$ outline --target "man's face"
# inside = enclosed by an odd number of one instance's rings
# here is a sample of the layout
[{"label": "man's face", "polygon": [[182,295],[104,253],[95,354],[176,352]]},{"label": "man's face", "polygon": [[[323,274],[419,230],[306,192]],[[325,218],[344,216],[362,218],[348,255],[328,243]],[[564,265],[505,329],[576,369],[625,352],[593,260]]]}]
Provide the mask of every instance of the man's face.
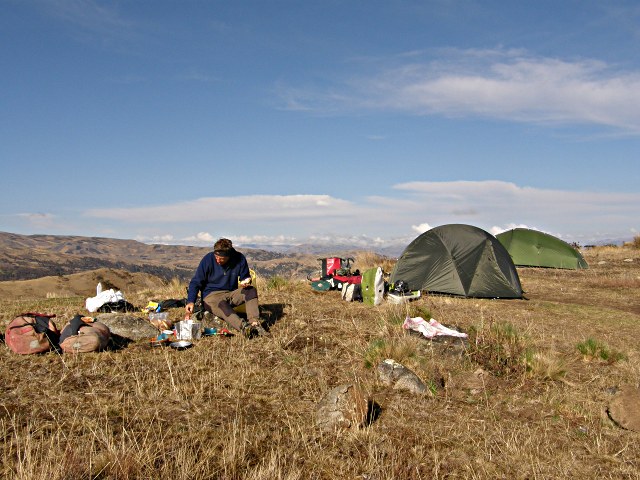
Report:
[{"label": "man's face", "polygon": [[229,258],[228,256],[222,256],[214,252],[214,256],[216,261],[219,265],[223,266],[228,262]]}]

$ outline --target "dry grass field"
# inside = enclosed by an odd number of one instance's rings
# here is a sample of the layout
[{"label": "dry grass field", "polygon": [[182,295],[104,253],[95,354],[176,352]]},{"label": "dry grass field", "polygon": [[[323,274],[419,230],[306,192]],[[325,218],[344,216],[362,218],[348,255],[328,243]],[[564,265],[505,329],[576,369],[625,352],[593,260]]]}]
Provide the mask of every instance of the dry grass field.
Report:
[{"label": "dry grass field", "polygon": [[[620,427],[607,416],[607,407],[617,390],[626,386],[638,387],[640,380],[640,249],[603,247],[584,251],[590,269],[581,271],[523,268],[518,270],[527,300],[488,300],[429,295],[407,305],[383,304],[377,307],[342,301],[338,292],[314,293],[306,283],[274,277],[258,279],[261,305],[271,324],[270,337],[247,340],[239,337],[204,337],[190,349],[151,348],[145,340],[105,352],[75,355],[18,356],[0,345],[0,419],[1,477],[11,479],[300,479],[371,479],[494,478],[514,479],[597,478],[640,478],[640,434]],[[372,412],[363,426],[335,432],[321,431],[316,424],[317,404],[330,389],[342,384],[354,384],[366,394]],[[55,312],[60,328],[75,314],[84,312],[83,296],[0,300],[1,331],[15,315],[25,311]],[[431,317],[470,336],[465,350],[406,334],[401,324],[406,315]],[[383,385],[378,377],[376,365],[390,357],[414,371],[430,388],[420,396]],[[185,286],[178,281],[127,292],[127,299],[139,307],[156,298],[182,298]],[[376,264],[376,258],[358,259],[358,268]],[[171,319],[181,319],[182,310],[170,310]]]}]

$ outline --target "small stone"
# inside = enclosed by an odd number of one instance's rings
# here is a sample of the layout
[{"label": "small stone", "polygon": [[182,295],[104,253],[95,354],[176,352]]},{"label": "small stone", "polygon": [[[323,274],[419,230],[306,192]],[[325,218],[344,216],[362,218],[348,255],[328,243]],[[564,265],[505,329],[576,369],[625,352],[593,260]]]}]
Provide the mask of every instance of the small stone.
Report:
[{"label": "small stone", "polygon": [[381,381],[384,385],[390,386],[394,389],[405,390],[415,394],[424,394],[427,390],[425,383],[412,371],[401,364],[391,359],[386,359],[378,365],[378,374]]},{"label": "small stone", "polygon": [[319,402],[316,412],[316,424],[321,430],[330,432],[357,429],[364,425],[367,417],[368,407],[368,401],[363,392],[359,387],[353,384],[345,384],[336,387],[329,391]]}]

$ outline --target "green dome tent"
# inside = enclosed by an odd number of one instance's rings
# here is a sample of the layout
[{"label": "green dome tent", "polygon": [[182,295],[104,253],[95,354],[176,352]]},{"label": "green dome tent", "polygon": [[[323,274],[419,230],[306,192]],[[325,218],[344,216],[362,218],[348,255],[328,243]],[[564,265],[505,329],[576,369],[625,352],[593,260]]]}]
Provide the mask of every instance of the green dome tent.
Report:
[{"label": "green dome tent", "polygon": [[390,280],[392,284],[401,281],[405,282],[411,290],[422,290],[437,293],[446,293],[468,297],[489,298],[522,298],[522,289],[516,269],[507,251],[495,237],[480,228],[462,224],[450,224],[434,228],[420,235],[407,246],[393,269]]},{"label": "green dome tent", "polygon": [[497,239],[501,242],[510,254],[515,265],[523,266],[546,267],[568,269],[585,269],[589,266],[580,253],[569,244],[558,238],[548,234],[535,230],[523,228],[517,228],[496,235]]}]

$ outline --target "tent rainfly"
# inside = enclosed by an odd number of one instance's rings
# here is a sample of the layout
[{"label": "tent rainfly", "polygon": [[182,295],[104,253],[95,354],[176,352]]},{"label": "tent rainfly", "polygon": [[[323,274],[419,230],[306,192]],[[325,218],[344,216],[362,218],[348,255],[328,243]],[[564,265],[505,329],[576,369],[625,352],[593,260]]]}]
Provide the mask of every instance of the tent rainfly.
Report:
[{"label": "tent rainfly", "polygon": [[418,290],[481,298],[522,298],[522,289],[516,269],[508,253],[501,243],[491,234],[477,227],[461,224],[451,224],[437,227],[427,231],[416,238],[405,248],[391,274],[391,284],[403,280],[411,290]]},{"label": "tent rainfly", "polygon": [[588,269],[588,264],[580,253],[568,243],[554,236],[535,230],[524,228],[517,228],[496,235],[497,239],[501,242],[510,254],[515,265],[520,266],[545,267],[565,269]]}]

